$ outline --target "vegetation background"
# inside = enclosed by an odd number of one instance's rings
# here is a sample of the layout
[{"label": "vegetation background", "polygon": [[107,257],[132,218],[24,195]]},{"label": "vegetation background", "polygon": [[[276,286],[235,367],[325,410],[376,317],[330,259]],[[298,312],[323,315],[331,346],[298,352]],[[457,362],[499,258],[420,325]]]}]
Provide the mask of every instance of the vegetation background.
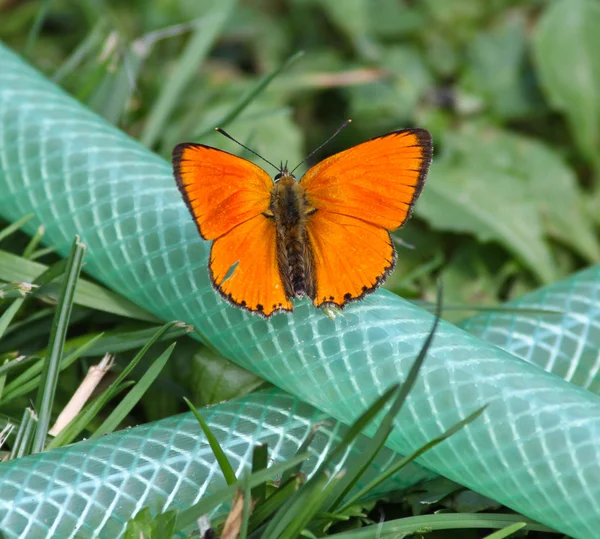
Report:
[{"label": "vegetation background", "polygon": [[[434,301],[438,277],[444,277],[446,305],[493,306],[600,261],[600,4],[594,0],[248,0],[219,2],[174,0],[130,1],[0,0],[0,39],[90,108],[168,159],[173,145],[186,140],[198,141],[250,157],[213,130],[219,125],[273,162],[298,163],[350,117],[354,122],[314,157],[314,161],[370,138],[401,127],[421,126],[432,132],[435,148],[434,163],[412,220],[396,235],[415,249],[400,247],[398,267],[385,286],[408,298]],[[134,425],[182,411],[184,394],[200,405],[221,401],[254,390],[263,382],[183,337],[148,399],[134,409],[126,421]],[[115,339],[150,326],[81,307],[74,309],[70,334],[74,343],[104,330]],[[47,346],[51,312],[24,332],[15,332],[1,342],[0,353],[32,353]],[[62,373],[55,406],[58,411],[75,389],[91,355]],[[15,233],[2,244],[3,249],[20,254],[30,239]],[[10,414],[22,409],[23,401],[16,400],[1,411]],[[46,250],[37,257],[48,264],[57,258]],[[133,352],[125,351],[119,360],[125,363]]]}]

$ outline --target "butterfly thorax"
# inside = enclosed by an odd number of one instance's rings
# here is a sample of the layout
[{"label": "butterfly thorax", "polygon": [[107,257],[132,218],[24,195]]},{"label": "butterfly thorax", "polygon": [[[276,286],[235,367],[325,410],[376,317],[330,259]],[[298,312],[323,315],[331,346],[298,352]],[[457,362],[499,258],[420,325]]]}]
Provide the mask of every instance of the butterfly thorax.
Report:
[{"label": "butterfly thorax", "polygon": [[308,296],[314,299],[316,293],[313,256],[307,233],[306,225],[310,217],[316,210],[308,203],[303,186],[295,180],[294,176],[284,171],[278,178],[272,189],[269,210],[265,215],[275,221],[277,238],[276,245],[278,266],[285,292],[287,298]]}]

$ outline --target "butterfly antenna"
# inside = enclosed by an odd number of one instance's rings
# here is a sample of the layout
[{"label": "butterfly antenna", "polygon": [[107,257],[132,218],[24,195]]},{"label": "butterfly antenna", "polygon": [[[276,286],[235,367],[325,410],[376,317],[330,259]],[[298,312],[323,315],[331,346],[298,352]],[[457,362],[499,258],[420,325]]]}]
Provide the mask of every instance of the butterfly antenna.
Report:
[{"label": "butterfly antenna", "polygon": [[301,165],[304,163],[317,152],[327,144],[334,138],[346,127],[350,124],[352,120],[348,119],[337,129],[333,135],[332,135],[324,142],[315,149],[298,164],[290,173],[291,174]]},{"label": "butterfly antenna", "polygon": [[281,172],[282,168],[280,166],[279,168],[262,156],[253,150],[238,141],[221,128],[217,127],[215,130],[226,137],[233,141],[245,149],[258,157],[267,163],[280,172]]}]

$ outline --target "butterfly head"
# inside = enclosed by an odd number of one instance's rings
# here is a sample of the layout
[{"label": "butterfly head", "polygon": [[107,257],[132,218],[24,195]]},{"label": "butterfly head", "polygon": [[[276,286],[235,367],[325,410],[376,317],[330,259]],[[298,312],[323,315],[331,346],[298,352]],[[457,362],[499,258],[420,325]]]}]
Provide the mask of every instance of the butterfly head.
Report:
[{"label": "butterfly head", "polygon": [[279,172],[275,175],[274,180],[275,183],[277,183],[283,178],[289,178],[295,180],[295,176],[291,173],[289,171],[288,167],[288,163],[287,161],[284,163],[280,163],[279,170]]}]

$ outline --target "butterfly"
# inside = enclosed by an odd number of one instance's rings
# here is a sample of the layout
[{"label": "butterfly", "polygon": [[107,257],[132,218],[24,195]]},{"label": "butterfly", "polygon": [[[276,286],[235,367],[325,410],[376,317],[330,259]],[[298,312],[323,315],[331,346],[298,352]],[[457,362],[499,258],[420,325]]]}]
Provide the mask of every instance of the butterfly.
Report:
[{"label": "butterfly", "polygon": [[379,136],[327,158],[309,169],[299,181],[283,164],[273,179],[260,167],[249,161],[213,147],[194,143],[181,143],[174,148],[172,158],[176,183],[203,239],[213,240],[209,260],[209,277],[214,288],[231,304],[267,318],[276,313],[293,311],[292,299],[308,296],[316,307],[341,308],[364,297],[378,288],[394,268],[397,256],[389,233],[405,223],[423,187],[432,155],[431,135],[423,129],[403,129]]}]

